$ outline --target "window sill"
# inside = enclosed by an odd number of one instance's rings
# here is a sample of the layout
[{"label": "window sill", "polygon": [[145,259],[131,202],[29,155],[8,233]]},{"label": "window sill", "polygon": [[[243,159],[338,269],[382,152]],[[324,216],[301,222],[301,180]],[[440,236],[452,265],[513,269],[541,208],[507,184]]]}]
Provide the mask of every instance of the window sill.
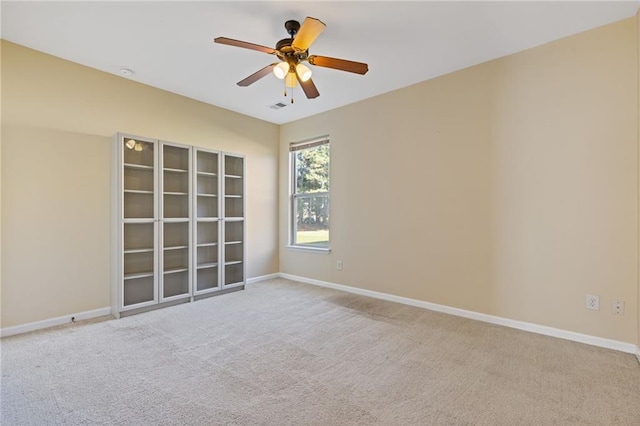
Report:
[{"label": "window sill", "polygon": [[308,252],[322,254],[329,254],[331,250],[330,248],[314,247],[309,247],[297,245],[287,245],[286,248],[293,251]]}]

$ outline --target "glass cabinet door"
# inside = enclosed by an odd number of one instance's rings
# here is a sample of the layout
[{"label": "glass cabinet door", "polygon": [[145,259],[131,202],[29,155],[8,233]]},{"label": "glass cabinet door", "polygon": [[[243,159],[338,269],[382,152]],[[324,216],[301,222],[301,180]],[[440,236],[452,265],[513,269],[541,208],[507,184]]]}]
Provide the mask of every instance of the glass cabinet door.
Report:
[{"label": "glass cabinet door", "polygon": [[224,260],[223,281],[223,287],[229,287],[243,285],[245,280],[245,230],[244,213],[245,209],[244,182],[244,157],[224,153],[224,204],[223,208],[224,216],[224,243],[223,256]]},{"label": "glass cabinet door", "polygon": [[155,170],[156,142],[124,137],[120,139],[123,160],[122,171],[123,204],[122,209],[122,286],[122,308],[137,307],[155,303],[157,299],[155,275],[156,255],[155,249],[156,229],[155,221],[156,215],[156,175]]},{"label": "glass cabinet door", "polygon": [[219,206],[220,202],[219,193],[219,154],[215,152],[196,149],[195,154],[196,171],[195,184],[196,219],[194,225],[194,234],[196,239],[195,270],[195,295],[213,292],[221,288],[219,281],[219,218]]},{"label": "glass cabinet door", "polygon": [[191,272],[190,263],[191,231],[190,227],[191,207],[190,171],[191,151],[189,147],[170,144],[162,142],[162,161],[161,184],[162,189],[161,210],[161,240],[162,254],[160,262],[162,272],[161,279],[161,302],[170,299],[176,299],[190,296]]}]

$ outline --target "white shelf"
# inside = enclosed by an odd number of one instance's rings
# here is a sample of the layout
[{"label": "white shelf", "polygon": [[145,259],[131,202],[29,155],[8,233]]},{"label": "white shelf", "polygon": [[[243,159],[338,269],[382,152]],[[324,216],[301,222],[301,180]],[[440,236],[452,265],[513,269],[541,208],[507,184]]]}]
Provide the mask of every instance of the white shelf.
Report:
[{"label": "white shelf", "polygon": [[242,198],[242,195],[225,195],[225,198]]},{"label": "white shelf", "polygon": [[217,243],[214,242],[210,243],[201,243],[197,244],[197,247],[207,247],[216,246],[219,244]]},{"label": "white shelf", "polygon": [[242,241],[229,241],[224,243],[225,245],[242,244]]},{"label": "white shelf", "polygon": [[166,195],[179,196],[183,196],[188,195],[188,192],[165,192],[162,194]]},{"label": "white shelf", "polygon": [[123,223],[128,224],[135,224],[154,223],[155,221],[156,220],[152,217],[148,218],[125,218],[123,219]]},{"label": "white shelf", "polygon": [[244,262],[242,261],[228,261],[230,262],[225,262],[225,266],[233,265],[237,264],[241,264]]},{"label": "white shelf", "polygon": [[213,262],[211,263],[206,263],[197,265],[197,269],[200,269],[213,268],[218,266],[218,263]]},{"label": "white shelf", "polygon": [[187,217],[165,217],[164,219],[163,217],[163,222],[168,223],[180,223],[189,222],[189,218]]},{"label": "white shelf", "polygon": [[144,194],[153,194],[153,191],[151,190],[134,190],[126,189],[125,188],[124,193]]},{"label": "white shelf", "polygon": [[216,173],[200,171],[199,172],[198,170],[197,175],[202,176],[208,176],[215,177],[219,175]]},{"label": "white shelf", "polygon": [[162,272],[165,274],[170,274],[184,272],[190,270],[187,268],[183,267],[181,268],[174,268],[166,269]]},{"label": "white shelf", "polygon": [[224,221],[235,222],[240,222],[244,220],[244,218],[242,217],[225,217]]},{"label": "white shelf", "polygon": [[202,193],[198,193],[197,196],[200,197],[216,197],[219,195],[215,194],[210,194]]},{"label": "white shelf", "polygon": [[124,276],[124,280],[130,280],[140,278],[152,277],[154,276],[153,272],[140,272],[138,273],[125,274]]},{"label": "white shelf", "polygon": [[164,250],[174,250],[187,249],[188,247],[188,245],[184,245],[180,246],[176,246],[164,247]]},{"label": "white shelf", "polygon": [[178,173],[188,173],[188,170],[183,169],[169,168],[165,168],[163,169],[165,172]]},{"label": "white shelf", "polygon": [[217,217],[198,217],[197,220],[197,222],[215,222],[219,221],[219,218]]},{"label": "white shelf", "polygon": [[153,170],[153,166],[144,165],[140,164],[129,163],[125,163],[122,165],[126,168],[133,169],[149,170]]},{"label": "white shelf", "polygon": [[239,175],[225,174],[226,179],[227,178],[238,179],[242,179],[242,176]]},{"label": "white shelf", "polygon": [[140,249],[134,249],[124,250],[124,254],[145,253],[146,252],[152,252],[155,250],[152,248],[142,248]]}]

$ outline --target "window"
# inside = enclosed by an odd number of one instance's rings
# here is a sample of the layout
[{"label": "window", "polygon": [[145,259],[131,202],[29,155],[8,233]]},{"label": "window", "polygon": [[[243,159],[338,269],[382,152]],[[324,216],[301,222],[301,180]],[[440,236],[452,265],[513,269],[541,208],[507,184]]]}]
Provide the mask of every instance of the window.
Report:
[{"label": "window", "polygon": [[291,245],[298,247],[329,249],[329,182],[330,148],[328,136],[303,142],[290,144],[290,160],[292,168],[291,225]]}]

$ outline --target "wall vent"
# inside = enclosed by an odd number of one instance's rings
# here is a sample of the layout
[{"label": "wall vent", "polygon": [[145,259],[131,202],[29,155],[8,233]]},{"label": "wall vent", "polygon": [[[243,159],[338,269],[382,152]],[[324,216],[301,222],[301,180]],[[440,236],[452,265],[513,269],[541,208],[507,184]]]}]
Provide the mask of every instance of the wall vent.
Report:
[{"label": "wall vent", "polygon": [[287,106],[287,105],[281,102],[279,102],[272,105],[269,105],[269,108],[276,110],[280,109]]}]

